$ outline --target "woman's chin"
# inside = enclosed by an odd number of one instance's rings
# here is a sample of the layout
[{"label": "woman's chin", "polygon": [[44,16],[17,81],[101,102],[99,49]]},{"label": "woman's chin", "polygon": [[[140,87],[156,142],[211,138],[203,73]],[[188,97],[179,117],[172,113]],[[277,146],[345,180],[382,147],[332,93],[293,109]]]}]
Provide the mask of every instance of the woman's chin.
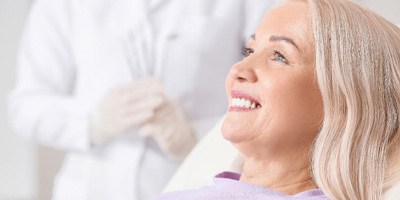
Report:
[{"label": "woman's chin", "polygon": [[243,131],[241,126],[242,124],[231,120],[231,117],[230,119],[228,115],[224,120],[224,121],[221,128],[222,135],[224,138],[232,143],[234,143],[240,141],[243,136]]}]

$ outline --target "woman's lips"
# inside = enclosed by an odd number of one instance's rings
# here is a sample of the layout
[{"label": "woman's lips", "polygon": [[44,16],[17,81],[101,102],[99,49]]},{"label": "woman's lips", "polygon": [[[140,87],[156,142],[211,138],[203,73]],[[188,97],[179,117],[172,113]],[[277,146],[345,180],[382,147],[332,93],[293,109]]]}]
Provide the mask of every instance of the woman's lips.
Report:
[{"label": "woman's lips", "polygon": [[239,111],[241,112],[246,111],[250,111],[255,110],[261,108],[261,104],[254,98],[248,94],[245,93],[241,91],[236,90],[232,90],[231,93],[231,100],[230,104],[229,111]]}]

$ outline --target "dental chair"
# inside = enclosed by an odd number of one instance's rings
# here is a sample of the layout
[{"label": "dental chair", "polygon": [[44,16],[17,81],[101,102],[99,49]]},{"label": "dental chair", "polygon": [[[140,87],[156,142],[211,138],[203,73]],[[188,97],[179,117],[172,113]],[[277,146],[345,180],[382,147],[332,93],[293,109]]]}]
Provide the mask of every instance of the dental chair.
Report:
[{"label": "dental chair", "polygon": [[[241,156],[237,149],[231,145],[228,141],[224,139],[220,131],[223,119],[223,117],[206,135],[194,148],[181,165],[175,174],[168,183],[163,192],[177,191],[180,190],[196,189],[205,186],[213,185],[213,177],[217,174],[223,171],[228,171],[241,172]],[[384,200],[400,200],[400,182],[395,185],[385,192]]]},{"label": "dental chair", "polygon": [[240,172],[240,155],[237,149],[231,145],[228,141],[224,139],[221,133],[221,126],[223,121],[223,117],[203,138],[193,149],[180,166],[175,174],[171,179],[164,190],[164,192],[167,192],[179,190],[195,189],[204,186],[213,185],[213,177],[217,174],[223,171],[229,171]]}]

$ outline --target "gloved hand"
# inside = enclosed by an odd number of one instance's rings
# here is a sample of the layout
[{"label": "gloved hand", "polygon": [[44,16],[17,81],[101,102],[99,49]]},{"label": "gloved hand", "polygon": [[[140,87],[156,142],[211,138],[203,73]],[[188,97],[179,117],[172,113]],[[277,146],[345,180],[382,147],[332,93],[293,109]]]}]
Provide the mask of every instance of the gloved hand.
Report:
[{"label": "gloved hand", "polygon": [[154,118],[142,126],[139,130],[139,135],[145,137],[153,137],[163,151],[173,157],[180,160],[184,158],[191,150],[197,142],[197,139],[193,130],[189,122],[180,108],[176,105],[171,102],[167,101],[156,112],[156,114]]},{"label": "gloved hand", "polygon": [[118,86],[110,90],[91,115],[90,125],[90,135],[91,139],[94,144],[101,144],[111,139],[116,136],[125,132],[132,128],[137,127],[147,122],[153,118],[155,114],[155,110],[161,106],[164,103],[165,99],[160,81],[153,79],[146,79],[133,83],[135,84],[130,84]]}]

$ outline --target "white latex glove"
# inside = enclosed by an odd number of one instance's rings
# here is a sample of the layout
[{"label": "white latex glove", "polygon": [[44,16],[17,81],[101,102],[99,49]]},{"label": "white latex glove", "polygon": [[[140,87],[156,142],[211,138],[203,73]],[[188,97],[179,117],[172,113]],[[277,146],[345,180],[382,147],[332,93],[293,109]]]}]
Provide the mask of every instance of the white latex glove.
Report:
[{"label": "white latex glove", "polygon": [[126,132],[130,129],[141,125],[147,122],[153,118],[155,114],[155,110],[161,106],[164,103],[165,99],[160,81],[153,79],[145,79],[131,84],[118,86],[110,90],[105,97],[99,104],[91,116],[91,124],[90,135],[91,139],[94,144],[101,144],[113,138],[118,135]]},{"label": "white latex glove", "polygon": [[176,105],[170,102],[165,103],[157,110],[154,119],[143,125],[139,130],[139,135],[145,137],[153,137],[163,151],[173,157],[179,159],[183,159],[191,150],[197,142],[195,134],[189,122],[180,108]]}]

